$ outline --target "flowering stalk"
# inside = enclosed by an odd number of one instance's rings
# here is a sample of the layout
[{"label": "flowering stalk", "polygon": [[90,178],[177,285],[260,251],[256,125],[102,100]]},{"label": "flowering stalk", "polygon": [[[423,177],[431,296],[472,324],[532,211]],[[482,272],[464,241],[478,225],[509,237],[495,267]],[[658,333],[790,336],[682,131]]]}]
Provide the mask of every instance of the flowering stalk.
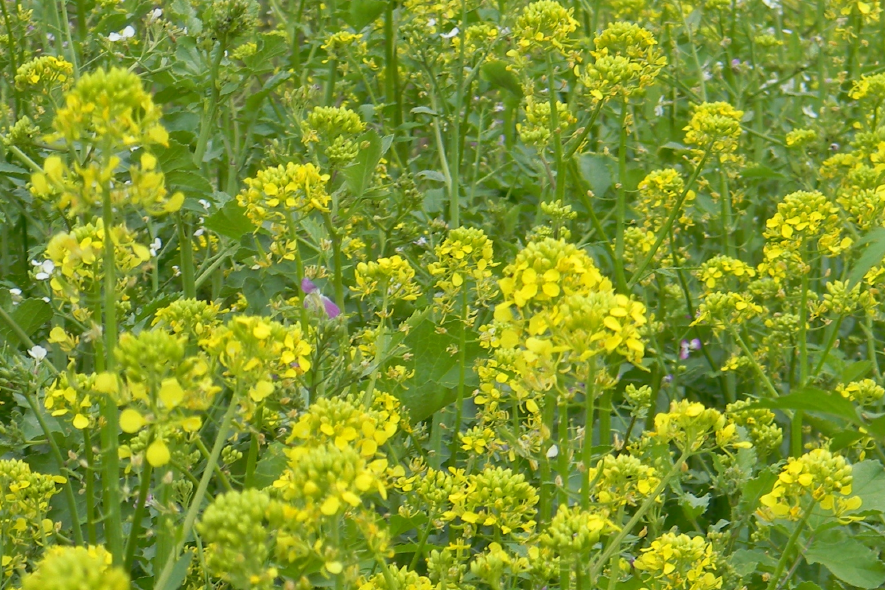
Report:
[{"label": "flowering stalk", "polygon": [[654,245],[640,264],[627,284],[628,290],[632,288],[640,279],[656,253],[669,233],[670,229],[681,211],[683,205],[691,189],[701,172],[710,154],[713,144],[712,140],[705,148],[703,155],[685,186],[674,207],[667,219],[656,235]]},{"label": "flowering stalk", "polygon": [[463,106],[465,85],[464,80],[464,53],[466,41],[466,30],[467,26],[466,19],[466,0],[461,1],[461,21],[459,29],[460,41],[457,62],[455,108],[452,120],[452,133],[450,139],[450,146],[449,155],[451,159],[450,169],[451,175],[449,223],[451,230],[460,226],[460,173],[461,151],[461,110]]},{"label": "flowering stalk", "polygon": [[162,571],[155,586],[156,590],[166,590],[177,559],[195,523],[219,458],[232,422],[233,416],[238,406],[236,399],[240,396],[235,394],[228,407],[223,417],[212,449],[199,484],[195,492],[176,541],[166,560]]},{"label": "flowering stalk", "polygon": [[125,556],[124,567],[127,571],[133,568],[135,553],[139,545],[139,539],[142,528],[142,523],[151,482],[152,468],[149,462],[145,462],[143,470],[141,474],[138,496],[136,502],[136,507],[133,516],[132,525],[127,542]]},{"label": "flowering stalk", "polygon": [[590,358],[585,382],[585,420],[582,453],[582,461],[583,465],[581,495],[581,508],[587,510],[590,505],[590,495],[591,485],[590,466],[592,462],[592,450],[594,426],[594,406],[596,394],[596,356]]},{"label": "flowering stalk", "polygon": [[463,411],[465,387],[466,375],[466,338],[468,315],[467,288],[466,284],[462,287],[461,298],[461,306],[460,315],[461,331],[459,337],[459,380],[456,393],[455,412],[456,410],[455,423],[452,432],[453,432],[450,459],[452,466],[455,466],[455,462],[459,435],[463,417]]},{"label": "flowering stalk", "polygon": [[198,141],[193,158],[194,162],[197,166],[202,166],[203,160],[206,150],[210,133],[213,126],[220,91],[217,85],[217,81],[221,63],[225,53],[227,44],[226,36],[222,36],[219,40],[219,47],[211,65],[209,82],[210,86],[210,97],[209,102],[203,113]]},{"label": "flowering stalk", "polygon": [[597,587],[596,579],[602,568],[612,555],[617,552],[623,540],[654,504],[659,496],[665,489],[673,477],[680,473],[683,465],[690,456],[690,444],[687,444],[685,449],[667,474],[662,478],[657,486],[648,496],[633,516],[628,522],[609,543],[606,548],[596,561],[591,564],[590,571],[590,579],[591,587]]},{"label": "flowering stalk", "polygon": [[192,242],[190,238],[190,232],[185,220],[183,212],[179,211],[177,214],[176,224],[178,233],[181,269],[184,299],[196,299],[196,289]]},{"label": "flowering stalk", "polygon": [[621,103],[618,162],[618,176],[616,210],[616,222],[615,253],[614,262],[616,279],[619,290],[623,293],[628,292],[624,270],[624,235],[626,211],[626,184],[627,168],[626,163],[627,153],[627,126],[628,98],[623,96]]},{"label": "flowering stalk", "polygon": [[[103,454],[102,458],[105,514],[107,519],[104,527],[107,545],[115,563],[122,563],[123,555],[121,500],[119,481],[119,415],[116,401],[111,393],[102,396],[102,416],[105,423],[101,430]],[[105,369],[113,374],[116,366],[115,351],[117,340],[116,295],[116,268],[114,246],[111,232],[114,222],[114,217],[109,186],[105,182],[102,186],[102,213],[104,236],[103,244],[104,250],[103,260],[105,277],[104,300]],[[103,169],[109,167],[110,153],[104,153]]]},{"label": "flowering stalk", "polygon": [[86,468],[84,476],[85,480],[85,493],[88,540],[90,544],[97,544],[95,509],[95,496],[93,470],[95,469],[94,458],[90,433],[90,427],[82,429],[84,445],[84,451],[86,459]]},{"label": "flowering stalk", "polygon": [[[807,325],[808,321],[808,272],[802,272],[800,289],[799,330],[798,338],[799,342],[799,386],[804,387],[808,379]],[[791,421],[791,456],[798,457],[802,455],[802,424],[805,413],[798,409],[794,414]],[[807,253],[807,248],[802,250]]]},{"label": "flowering stalk", "polygon": [[564,201],[566,179],[565,166],[566,161],[563,154],[561,132],[559,122],[558,103],[555,90],[555,69],[553,65],[552,52],[548,52],[547,57],[548,98],[550,106],[550,130],[553,137],[553,142],[556,174],[555,181],[555,190],[556,200]]}]

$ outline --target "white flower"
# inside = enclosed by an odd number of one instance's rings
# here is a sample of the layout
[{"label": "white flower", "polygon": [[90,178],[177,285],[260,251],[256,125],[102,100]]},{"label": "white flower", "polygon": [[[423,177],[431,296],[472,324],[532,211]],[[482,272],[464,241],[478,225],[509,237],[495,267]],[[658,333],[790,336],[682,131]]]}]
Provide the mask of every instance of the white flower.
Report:
[{"label": "white flower", "polygon": [[803,115],[804,114],[808,117],[814,119],[818,118],[818,114],[814,111],[814,109],[811,105],[807,105],[802,108]]},{"label": "white flower", "polygon": [[32,264],[36,267],[37,271],[34,277],[38,280],[47,280],[51,275],[55,268],[54,263],[50,260],[45,260],[41,262],[32,261]]},{"label": "white flower", "polygon": [[548,459],[552,459],[558,456],[558,446],[555,444],[548,449],[546,456]]},{"label": "white flower", "polygon": [[42,361],[47,355],[47,350],[41,346],[37,345],[28,350],[28,353],[30,356],[38,361]]},{"label": "white flower", "polygon": [[20,297],[22,293],[21,289],[16,288],[12,288],[8,290],[10,294],[15,297],[18,296]]},{"label": "white flower", "polygon": [[112,42],[117,42],[126,40],[132,38],[135,34],[135,30],[133,26],[129,25],[124,28],[124,29],[117,33],[110,33],[108,36],[108,40]]},{"label": "white flower", "polygon": [[159,238],[155,238],[153,242],[150,245],[149,250],[152,257],[156,257],[158,253],[162,247],[162,242]]},{"label": "white flower", "polygon": [[450,39],[454,37],[459,34],[460,31],[458,27],[456,26],[448,33],[441,34],[441,37],[446,39]]},{"label": "white flower", "polygon": [[162,9],[158,8],[155,8],[150,14],[152,19],[155,20],[159,19],[162,15],[163,13]]}]

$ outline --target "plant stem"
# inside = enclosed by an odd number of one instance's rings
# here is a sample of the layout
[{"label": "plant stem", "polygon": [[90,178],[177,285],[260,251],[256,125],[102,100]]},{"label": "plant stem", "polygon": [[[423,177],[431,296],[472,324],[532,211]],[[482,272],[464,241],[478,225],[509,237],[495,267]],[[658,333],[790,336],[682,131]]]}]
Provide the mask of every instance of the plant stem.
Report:
[{"label": "plant stem", "polygon": [[[799,318],[799,332],[798,336],[799,352],[799,387],[803,387],[807,384],[808,374],[807,326],[808,322],[808,290],[809,272],[802,272],[801,283]],[[798,457],[802,455],[802,424],[805,413],[798,409],[794,414],[791,421],[791,456]]]},{"label": "plant stem", "polygon": [[811,514],[813,508],[816,502],[812,501],[806,510],[802,518],[797,524],[787,543],[782,552],[774,573],[769,580],[766,590],[775,590],[779,585],[780,578],[783,573],[792,551],[801,533]]},{"label": "plant stem", "polygon": [[177,541],[167,557],[164,567],[155,585],[156,590],[173,590],[166,588],[178,557],[195,523],[223,446],[232,422],[233,416],[238,406],[236,394],[225,412],[208,460],[199,484],[180,530]]},{"label": "plant stem", "polygon": [[822,355],[813,371],[813,376],[817,378],[824,366],[827,358],[838,337],[840,328],[844,319],[844,315],[840,314],[839,316],[830,329],[830,331]]},{"label": "plant stem", "polygon": [[85,482],[85,493],[88,541],[91,544],[96,544],[97,540],[95,510],[95,496],[93,470],[94,468],[94,457],[89,427],[82,429],[84,444],[84,452],[86,459],[86,467],[84,476]]},{"label": "plant stem", "polygon": [[728,324],[728,329],[732,336],[751,363],[757,375],[769,393],[772,399],[779,397],[777,390],[756,360],[749,348],[732,324]]},{"label": "plant stem", "polygon": [[463,106],[465,86],[464,81],[464,55],[466,40],[466,15],[467,11],[466,0],[461,0],[461,21],[459,29],[460,39],[458,57],[456,64],[457,70],[455,75],[456,81],[455,108],[452,115],[452,121],[449,152],[451,176],[449,212],[449,222],[450,228],[456,228],[460,226],[460,174],[461,152],[461,111]]},{"label": "plant stem", "polygon": [[454,468],[457,454],[458,440],[463,418],[463,409],[465,393],[466,372],[467,368],[466,354],[468,313],[467,288],[467,284],[462,284],[461,298],[459,347],[458,353],[459,357],[459,378],[456,395],[455,408],[455,422],[452,431],[452,439],[450,457],[450,463]]},{"label": "plant stem", "polygon": [[193,158],[194,162],[197,166],[202,166],[203,160],[206,150],[210,133],[215,124],[215,115],[220,91],[217,85],[218,76],[222,59],[223,59],[226,48],[226,40],[223,36],[219,41],[217,52],[211,64],[209,81],[210,87],[210,95],[209,102],[203,113],[203,117],[201,121],[200,133]]},{"label": "plant stem", "polygon": [[[103,503],[106,520],[104,524],[106,542],[115,564],[123,564],[123,549],[119,461],[118,451],[119,441],[118,409],[114,394],[102,395],[101,412],[105,423],[101,429],[104,496]],[[116,293],[116,273],[114,245],[111,232],[114,224],[114,215],[109,187],[105,182],[102,187],[102,214],[104,234],[104,316],[105,370],[114,375],[116,366],[115,349],[117,340]],[[103,153],[106,169],[110,158],[110,153]]]},{"label": "plant stem", "polygon": [[596,357],[594,356],[588,361],[588,372],[585,383],[585,418],[582,457],[584,471],[582,473],[581,506],[585,511],[590,505],[590,495],[591,481],[590,472],[592,460],[592,452],[594,425],[594,406],[596,394]]},{"label": "plant stem", "polygon": [[553,136],[553,142],[556,175],[555,178],[555,200],[564,201],[566,183],[565,160],[563,152],[561,133],[559,121],[558,110],[559,101],[557,99],[557,95],[555,86],[556,74],[553,64],[553,52],[547,52],[547,69],[548,97],[550,108],[550,131]]},{"label": "plant stem", "polygon": [[152,469],[149,463],[145,463],[145,466],[141,474],[139,489],[139,494],[136,502],[136,506],[126,547],[124,566],[124,570],[131,571],[134,563],[135,554],[139,545],[139,538],[142,527],[142,521],[144,517],[147,498],[150,488]]},{"label": "plant stem", "polygon": [[193,255],[193,248],[189,228],[186,223],[183,212],[179,211],[177,214],[177,228],[179,243],[181,270],[184,298],[187,299],[196,299],[196,286]]},{"label": "plant stem", "polygon": [[568,506],[568,496],[570,473],[570,468],[569,459],[570,455],[569,432],[569,424],[568,401],[565,395],[562,392],[558,406],[559,421],[558,428],[558,466],[559,476],[562,481],[562,485],[559,496],[559,504],[562,506]]},{"label": "plant stem", "polygon": [[621,102],[618,162],[618,176],[616,210],[615,258],[614,257],[616,279],[619,291],[625,294],[629,291],[626,281],[624,269],[624,237],[626,210],[626,184],[627,168],[626,164],[627,152],[627,120],[628,102],[625,96]]}]

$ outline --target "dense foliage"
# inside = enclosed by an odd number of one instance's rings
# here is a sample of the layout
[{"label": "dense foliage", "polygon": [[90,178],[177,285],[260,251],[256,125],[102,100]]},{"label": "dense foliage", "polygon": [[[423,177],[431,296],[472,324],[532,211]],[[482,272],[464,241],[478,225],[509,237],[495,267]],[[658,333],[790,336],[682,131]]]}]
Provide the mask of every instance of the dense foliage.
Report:
[{"label": "dense foliage", "polygon": [[885,123],[885,25],[879,0],[176,0],[0,0],[0,588],[31,590],[310,589],[406,590],[617,589],[679,590],[880,588],[885,584],[885,390],[881,365],[885,343]]}]

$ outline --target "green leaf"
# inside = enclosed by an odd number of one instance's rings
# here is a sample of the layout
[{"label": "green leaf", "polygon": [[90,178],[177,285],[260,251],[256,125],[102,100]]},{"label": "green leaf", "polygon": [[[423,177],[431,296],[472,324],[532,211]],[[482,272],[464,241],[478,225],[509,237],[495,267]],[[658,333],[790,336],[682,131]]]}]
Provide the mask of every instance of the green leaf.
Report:
[{"label": "green leaf", "polygon": [[582,177],[588,182],[596,197],[603,197],[607,190],[612,184],[612,175],[608,165],[609,159],[603,156],[592,154],[581,155],[578,161],[579,169]]},{"label": "green leaf", "polygon": [[362,197],[371,184],[375,169],[384,153],[381,137],[373,129],[362,135],[359,141],[367,146],[361,148],[359,153],[354,162],[343,170],[347,186],[354,197]]},{"label": "green leaf", "polygon": [[739,575],[743,576],[747,576],[753,573],[757,570],[757,566],[761,564],[772,568],[776,567],[776,561],[768,554],[760,550],[754,550],[738,549],[732,555],[729,561]]},{"label": "green leaf", "polygon": [[868,589],[880,588],[885,582],[885,564],[879,561],[877,553],[859,541],[855,539],[840,535],[833,538],[818,538],[813,541],[811,546],[805,554],[805,558],[808,563],[818,563],[823,565],[836,577],[846,583],[856,587]]},{"label": "green leaf", "polygon": [[15,165],[10,164],[4,161],[0,161],[0,173],[8,174],[23,175],[28,175],[28,170]]},{"label": "green leaf", "polygon": [[204,224],[206,228],[219,234],[238,241],[242,236],[255,230],[255,227],[251,221],[246,215],[245,209],[238,204],[234,199],[227,202],[224,206],[205,219]]},{"label": "green leaf", "polygon": [[[402,403],[409,409],[411,418],[416,421],[423,420],[455,400],[460,375],[459,366],[459,355],[450,353],[450,347],[457,347],[460,340],[460,330],[464,329],[460,322],[452,321],[445,324],[446,331],[442,333],[437,331],[437,323],[429,319],[424,319],[410,331],[404,342],[411,350],[413,357],[408,368],[415,370],[415,377],[410,383],[408,389],[399,394]],[[465,392],[469,392],[479,384],[475,372],[469,369],[482,351],[474,332],[468,332],[466,340],[465,357]]]},{"label": "green leaf", "polygon": [[504,61],[491,60],[482,66],[481,71],[481,76],[491,84],[508,91],[516,97],[521,99],[523,95],[522,88],[516,75],[508,69],[507,65]]},{"label": "green leaf", "polygon": [[846,367],[844,369],[841,376],[841,382],[845,384],[861,379],[867,375],[873,367],[873,363],[869,359],[852,363]]},{"label": "green leaf", "polygon": [[260,488],[264,488],[269,486],[280,477],[286,467],[288,459],[283,452],[284,446],[281,442],[272,443],[263,453],[262,458],[256,463],[253,482],[255,487]]},{"label": "green leaf", "polygon": [[159,148],[157,155],[160,168],[164,173],[167,188],[170,192],[181,191],[191,197],[212,193],[212,187],[208,180],[203,176],[200,170],[193,161],[193,156],[188,147],[171,139],[167,148]]},{"label": "green leaf", "polygon": [[836,452],[845,448],[864,437],[865,434],[856,430],[844,429],[831,438],[828,447],[831,452]]},{"label": "green leaf", "polygon": [[751,406],[752,408],[786,409],[819,412],[844,418],[855,424],[860,424],[855,407],[849,400],[837,395],[832,395],[821,389],[809,387],[800,389],[794,393],[777,398],[760,400]]},{"label": "green leaf", "polygon": [[863,253],[855,263],[848,277],[849,286],[854,286],[862,280],[864,275],[874,266],[882,263],[885,253],[885,228],[877,228],[869,233],[859,242],[854,247],[858,247],[866,243],[868,244]]},{"label": "green leaf", "polygon": [[346,22],[358,31],[375,21],[383,12],[388,2],[381,0],[351,0],[349,15],[346,18]]},{"label": "green leaf", "polygon": [[812,582],[806,581],[796,586],[794,590],[822,590],[820,586]]},{"label": "green leaf", "polygon": [[788,177],[769,168],[764,166],[758,166],[745,169],[741,172],[741,177],[749,179],[772,179],[787,180]]},{"label": "green leaf", "polygon": [[[50,305],[41,299],[28,299],[23,301],[9,312],[9,315],[22,331],[29,337],[53,317],[53,311]],[[0,339],[4,339],[13,345],[24,345],[13,329],[0,321]]]},{"label": "green leaf", "polygon": [[863,502],[857,512],[877,511],[885,514],[885,469],[879,461],[867,460],[852,465],[852,494],[860,497]]},{"label": "green leaf", "polygon": [[172,572],[165,585],[165,589],[176,589],[181,587],[187,575],[188,569],[192,560],[194,553],[190,551],[182,554],[177,560],[172,569]]}]

